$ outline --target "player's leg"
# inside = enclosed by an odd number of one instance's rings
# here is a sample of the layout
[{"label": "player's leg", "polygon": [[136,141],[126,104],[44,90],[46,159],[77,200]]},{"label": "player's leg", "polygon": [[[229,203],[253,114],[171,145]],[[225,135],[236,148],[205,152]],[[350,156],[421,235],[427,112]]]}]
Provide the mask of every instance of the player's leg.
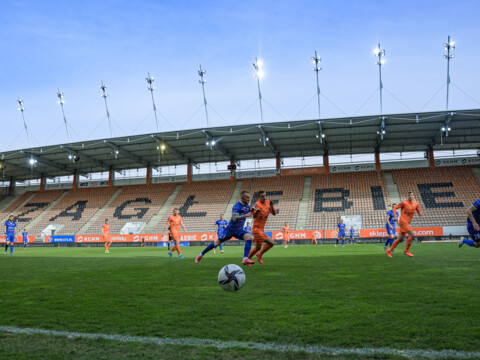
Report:
[{"label": "player's leg", "polygon": [[386,253],[388,257],[392,257],[391,253],[398,245],[401,242],[401,240],[402,242],[405,235],[407,233],[402,231],[404,230],[400,229],[400,232],[397,238],[390,247],[390,248],[386,250]]},{"label": "player's leg", "polygon": [[14,237],[12,237],[12,239],[10,241],[10,255],[13,255],[14,243]]},{"label": "player's leg", "polygon": [[255,246],[250,251],[248,257],[248,259],[250,259],[261,250],[263,241],[262,240],[260,237],[258,237],[254,234],[253,242]]},{"label": "player's leg", "polygon": [[264,243],[261,250],[256,254],[257,257],[260,264],[263,264],[263,262],[262,258],[264,254],[274,246],[274,241],[267,235],[263,233],[262,238],[263,236]]},{"label": "player's leg", "polygon": [[410,228],[407,232],[408,237],[406,243],[404,254],[411,257],[415,256],[409,251],[412,241],[413,242],[415,235],[414,233]]},{"label": "player's leg", "polygon": [[245,241],[244,250],[244,256],[242,262],[242,264],[250,266],[254,264],[256,262],[252,260],[248,258],[248,257],[250,253],[253,240],[253,238],[251,234],[242,230],[238,235],[237,237],[240,238]]},{"label": "player's leg", "polygon": [[337,237],[335,245],[335,248],[339,243],[339,237]]},{"label": "player's leg", "polygon": [[6,255],[7,253],[8,248],[9,244],[9,243],[6,239],[5,248],[4,254]]},{"label": "player's leg", "polygon": [[179,256],[179,258],[183,258],[183,256],[181,252],[180,245],[180,241],[178,240],[175,241],[175,246]]},{"label": "player's leg", "polygon": [[342,235],[339,236],[342,238],[342,245],[340,246],[344,247],[345,239],[346,238]]},{"label": "player's leg", "polygon": [[472,240],[464,238],[459,241],[458,246],[460,247],[464,245],[464,244],[468,246],[475,247],[480,247],[480,231],[476,231],[473,227],[474,226],[466,228],[468,231]]},{"label": "player's leg", "polygon": [[212,250],[225,241],[229,240],[233,237],[232,234],[231,235],[229,231],[223,231],[219,238],[212,242],[196,257],[195,262],[196,263],[198,264],[204,255],[208,252]]}]

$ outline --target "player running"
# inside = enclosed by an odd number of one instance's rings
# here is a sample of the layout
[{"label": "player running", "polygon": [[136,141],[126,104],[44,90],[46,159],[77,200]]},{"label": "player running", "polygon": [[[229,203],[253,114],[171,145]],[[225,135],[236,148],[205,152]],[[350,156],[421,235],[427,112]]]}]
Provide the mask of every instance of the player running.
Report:
[{"label": "player running", "polygon": [[109,254],[109,250],[108,250],[112,243],[112,240],[110,235],[109,228],[108,219],[105,219],[105,222],[102,227],[102,231],[104,243],[105,253]]},{"label": "player running", "polygon": [[[409,250],[411,244],[414,239],[415,234],[414,233],[410,226],[410,223],[416,211],[420,217],[422,214],[418,203],[414,201],[415,199],[413,192],[409,191],[408,194],[408,199],[395,206],[392,210],[394,214],[394,219],[398,222],[400,227],[400,231],[398,237],[386,252],[388,257],[392,257],[391,253],[405,237],[405,234],[408,234],[408,236],[404,253],[406,255],[412,257],[414,256]],[[398,209],[402,209],[399,222],[396,211]]]},{"label": "player running", "polygon": [[347,244],[350,244],[351,241],[351,244],[355,244],[356,246],[356,242],[354,238],[355,230],[353,226],[351,226],[350,231],[350,238]]},{"label": "player running", "polygon": [[285,224],[283,228],[282,229],[282,234],[284,242],[284,248],[287,248],[290,238],[290,227],[288,223],[289,222],[285,222]]},{"label": "player running", "polygon": [[[220,216],[220,220],[217,220],[215,224],[216,227],[217,237],[220,238],[221,234],[224,230],[227,227],[228,223],[224,218],[224,214],[221,214]],[[219,245],[221,253],[224,253],[222,246],[222,244]],[[214,250],[214,254],[215,252],[215,248]]]},{"label": "player running", "polygon": [[10,255],[13,255],[13,250],[15,241],[16,229],[17,224],[14,221],[14,216],[10,214],[9,219],[5,223],[6,242],[4,254],[6,255],[7,253],[8,246],[10,246]]},{"label": "player running", "polygon": [[318,245],[317,239],[315,231],[312,232],[311,244],[312,246],[315,242],[315,245]]},{"label": "player running", "polygon": [[26,229],[24,229],[22,233],[23,247],[24,251],[25,250],[28,243],[28,232],[27,234]]},{"label": "player running", "polygon": [[467,229],[472,239],[473,240],[466,239],[464,238],[459,241],[458,245],[460,248],[464,244],[473,247],[480,248],[480,209],[479,211],[480,205],[480,199],[478,199],[468,208],[466,212],[468,217],[467,220]]},{"label": "player running", "polygon": [[[398,213],[397,211],[389,210],[387,213],[386,223],[387,239],[387,240],[384,246],[384,251],[386,251],[388,247],[392,245],[395,238],[395,217],[399,218],[398,217]],[[396,206],[396,204],[392,204],[392,209]]]},{"label": "player running", "polygon": [[345,230],[346,224],[344,224],[344,220],[342,219],[340,219],[340,223],[336,226],[338,226],[338,234],[335,247],[336,246],[337,246],[341,237],[342,240],[342,247],[344,247],[345,239]]},{"label": "player running", "polygon": [[182,218],[179,214],[178,208],[174,208],[173,214],[169,216],[165,225],[163,233],[166,234],[168,228],[170,225],[170,233],[175,245],[173,247],[168,253],[168,254],[171,259],[173,251],[178,250],[179,258],[183,258],[180,248],[179,244],[180,240],[180,226],[183,228],[184,232],[187,232],[182,220]]},{"label": "player running", "polygon": [[234,205],[232,209],[232,217],[226,228],[224,230],[219,238],[215,241],[209,244],[195,259],[195,263],[198,264],[204,255],[211,250],[215,248],[222,243],[234,237],[241,240],[245,240],[243,264],[250,266],[256,262],[248,259],[248,256],[251,248],[252,240],[252,235],[243,227],[247,218],[252,218],[252,213],[249,205],[250,199],[250,195],[248,191],[242,191],[240,195],[242,199]]},{"label": "player running", "polygon": [[258,192],[258,200],[253,207],[253,216],[254,220],[252,234],[253,232],[253,241],[256,247],[251,250],[247,258],[250,259],[256,254],[259,263],[263,265],[263,254],[274,246],[274,242],[271,237],[265,234],[264,230],[269,214],[276,215],[276,211],[272,202],[266,199],[266,192],[262,190]]}]

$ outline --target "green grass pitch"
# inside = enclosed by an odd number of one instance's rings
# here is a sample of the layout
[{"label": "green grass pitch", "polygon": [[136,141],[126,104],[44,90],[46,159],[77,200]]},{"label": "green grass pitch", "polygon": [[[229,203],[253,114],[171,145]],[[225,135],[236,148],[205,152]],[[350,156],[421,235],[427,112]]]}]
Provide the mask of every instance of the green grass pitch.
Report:
[{"label": "green grass pitch", "polygon": [[[245,266],[246,284],[238,293],[227,293],[218,286],[217,277],[220,267],[232,263],[240,265],[244,247],[225,246],[225,254],[209,252],[197,266],[193,260],[202,247],[182,248],[185,259],[169,258],[165,248],[142,248],[110,247],[110,254],[104,254],[103,248],[15,248],[15,256],[0,254],[0,326],[11,326],[91,333],[118,334],[176,338],[192,338],[245,341],[264,343],[329,346],[343,348],[446,349],[479,351],[480,315],[478,302],[480,293],[480,251],[466,246],[459,249],[456,243],[433,244],[413,243],[411,250],[415,255],[413,259],[403,255],[404,244],[400,244],[391,260],[383,252],[383,244],[336,247],[332,245],[275,247],[264,256],[264,265]],[[161,346],[130,343],[119,344],[111,341],[23,335],[0,332],[0,359],[13,359],[92,359],[96,358],[161,359],[199,358],[204,359],[290,359],[341,358],[301,353],[168,345]]]}]

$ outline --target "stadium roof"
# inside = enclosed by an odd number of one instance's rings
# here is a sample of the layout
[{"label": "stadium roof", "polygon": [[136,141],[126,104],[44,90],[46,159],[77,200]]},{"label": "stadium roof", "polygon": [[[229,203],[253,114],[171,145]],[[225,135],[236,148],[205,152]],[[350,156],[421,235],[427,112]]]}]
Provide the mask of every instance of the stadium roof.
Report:
[{"label": "stadium roof", "polygon": [[[321,156],[326,153],[330,155],[372,153],[376,151],[387,152],[424,151],[431,148],[435,150],[472,149],[480,147],[480,109],[396,114],[313,120],[305,120],[217,127],[120,137],[48,146],[5,152],[0,155],[0,179],[22,180],[106,171],[112,169],[116,171],[152,166],[153,167],[226,161],[236,161],[282,157]],[[160,148],[163,143],[166,149]]]}]

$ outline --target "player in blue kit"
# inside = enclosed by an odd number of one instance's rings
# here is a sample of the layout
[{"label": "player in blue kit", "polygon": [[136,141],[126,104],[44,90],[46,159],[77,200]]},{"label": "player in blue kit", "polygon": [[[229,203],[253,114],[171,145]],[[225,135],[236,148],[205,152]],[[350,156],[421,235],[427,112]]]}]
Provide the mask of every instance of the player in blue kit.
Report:
[{"label": "player in blue kit", "polygon": [[[215,224],[217,232],[217,239],[220,238],[221,234],[226,227],[227,227],[228,223],[224,218],[224,214],[221,214],[220,216],[220,220],[217,220]],[[222,244],[219,245],[221,253],[224,253],[222,246]],[[214,251],[215,254],[215,248],[213,251]]]},{"label": "player in blue kit", "polygon": [[350,239],[347,244],[350,244],[351,241],[351,244],[356,244],[354,237],[355,231],[354,227],[352,226],[351,225],[350,234]]},{"label": "player in blue kit", "polygon": [[27,234],[26,229],[24,229],[22,233],[23,245],[23,247],[24,251],[28,243],[28,232]]},{"label": "player in blue kit", "polygon": [[384,250],[386,251],[393,243],[395,239],[395,218],[398,218],[398,211],[393,212],[393,208],[397,205],[396,204],[392,204],[392,210],[387,211],[386,225],[387,237],[388,235],[387,240],[384,246]]},{"label": "player in blue kit", "polygon": [[8,246],[10,246],[10,255],[13,255],[13,249],[15,240],[16,230],[16,222],[15,224],[13,215],[10,215],[9,218],[5,223],[6,242],[4,254],[8,254],[7,253]]},{"label": "player in blue kit", "polygon": [[473,240],[463,238],[459,241],[458,246],[460,247],[464,245],[464,244],[473,247],[480,248],[480,199],[477,199],[467,210],[467,229],[472,239]]},{"label": "player in blue kit", "polygon": [[335,246],[337,246],[341,237],[342,240],[342,247],[344,246],[345,240],[345,230],[346,224],[345,226],[344,221],[345,220],[341,219],[339,224],[337,225],[338,227],[338,234],[336,244]]},{"label": "player in blue kit", "polygon": [[250,199],[250,195],[248,191],[242,191],[240,195],[242,199],[234,205],[232,211],[232,217],[227,226],[216,241],[211,243],[196,257],[195,262],[198,264],[204,255],[211,250],[215,248],[222,243],[234,237],[241,240],[245,240],[243,264],[250,266],[256,262],[247,258],[251,248],[253,237],[244,228],[246,218],[250,218],[253,216],[249,205]]}]

